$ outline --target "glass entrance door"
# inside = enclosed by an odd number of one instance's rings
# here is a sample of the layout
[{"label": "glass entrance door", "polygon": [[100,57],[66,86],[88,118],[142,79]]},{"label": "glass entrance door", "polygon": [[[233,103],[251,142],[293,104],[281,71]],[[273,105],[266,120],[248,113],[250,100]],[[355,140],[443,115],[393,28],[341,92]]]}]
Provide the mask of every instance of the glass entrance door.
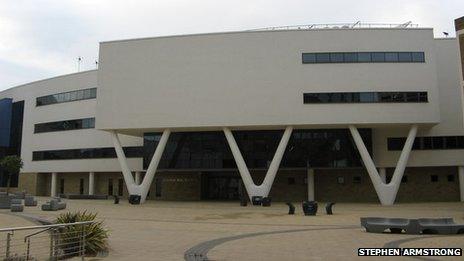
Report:
[{"label": "glass entrance door", "polygon": [[231,176],[208,176],[206,184],[205,199],[214,200],[239,200],[239,190],[240,178]]}]

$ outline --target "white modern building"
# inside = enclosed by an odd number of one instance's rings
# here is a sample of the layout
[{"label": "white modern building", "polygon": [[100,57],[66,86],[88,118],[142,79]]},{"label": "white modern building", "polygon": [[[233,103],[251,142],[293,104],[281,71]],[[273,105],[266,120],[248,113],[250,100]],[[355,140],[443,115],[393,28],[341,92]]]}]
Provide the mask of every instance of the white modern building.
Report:
[{"label": "white modern building", "polygon": [[464,201],[464,121],[462,57],[463,31],[457,19],[457,38],[434,38],[432,29],[409,26],[356,26],[281,28],[234,32],[160,37],[104,42],[100,44],[99,69],[33,82],[0,92],[0,144],[2,154],[19,154],[25,166],[11,184],[18,189],[39,195],[78,194],[132,196],[132,201],[149,199],[170,200],[233,200],[248,196],[272,197],[273,201],[378,201],[386,205],[410,201]]}]

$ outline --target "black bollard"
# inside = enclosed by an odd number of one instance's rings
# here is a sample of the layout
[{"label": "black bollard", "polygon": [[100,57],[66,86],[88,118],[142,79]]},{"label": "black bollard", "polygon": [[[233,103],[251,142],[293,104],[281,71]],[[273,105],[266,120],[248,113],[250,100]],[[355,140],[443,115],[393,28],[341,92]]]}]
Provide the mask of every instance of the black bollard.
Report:
[{"label": "black bollard", "polygon": [[333,214],[332,209],[333,205],[335,205],[335,203],[333,202],[328,202],[325,207],[327,215],[331,215]]},{"label": "black bollard", "polygon": [[318,203],[315,201],[304,201],[302,204],[303,211],[305,216],[312,215],[316,215],[318,208]]},{"label": "black bollard", "polygon": [[292,203],[288,202],[286,204],[289,208],[288,215],[294,215],[295,213],[295,207]]},{"label": "black bollard", "polygon": [[119,197],[118,196],[114,196],[114,204],[119,204]]}]

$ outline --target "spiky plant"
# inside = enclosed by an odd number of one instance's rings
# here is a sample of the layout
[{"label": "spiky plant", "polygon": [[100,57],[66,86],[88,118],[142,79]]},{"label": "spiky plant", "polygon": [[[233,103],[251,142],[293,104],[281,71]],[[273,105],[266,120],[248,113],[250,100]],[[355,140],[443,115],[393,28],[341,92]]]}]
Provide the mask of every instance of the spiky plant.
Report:
[{"label": "spiky plant", "polygon": [[105,229],[102,221],[96,221],[97,213],[93,213],[85,211],[78,211],[76,212],[68,212],[60,214],[57,218],[55,223],[70,223],[88,221],[95,221],[92,224],[68,226],[59,231],[58,243],[61,247],[64,257],[69,257],[75,255],[81,247],[78,237],[82,235],[83,230],[85,234],[85,239],[84,246],[86,255],[93,255],[98,253],[98,252],[107,250],[108,230]]}]

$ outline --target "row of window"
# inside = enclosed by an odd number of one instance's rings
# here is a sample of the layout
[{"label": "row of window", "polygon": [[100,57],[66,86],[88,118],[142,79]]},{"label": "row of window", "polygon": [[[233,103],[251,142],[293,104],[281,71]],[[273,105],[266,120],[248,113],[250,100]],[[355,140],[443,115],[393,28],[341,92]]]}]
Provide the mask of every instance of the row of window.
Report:
[{"label": "row of window", "polygon": [[[455,182],[455,175],[451,174],[448,174],[446,178],[448,182]],[[438,182],[439,180],[439,176],[437,175],[430,175],[430,182]],[[345,178],[341,176],[337,178],[337,183],[340,184],[345,184]],[[353,179],[353,183],[361,183],[361,176],[354,176]],[[408,176],[406,175],[404,175],[401,180],[401,183],[408,183]],[[392,176],[387,176],[386,178],[386,182],[389,183],[391,180]]]},{"label": "row of window", "polygon": [[[281,162],[282,168],[331,167],[329,168],[354,167],[362,166],[359,155],[351,139],[351,135],[347,129],[312,129],[310,130],[295,130],[292,134]],[[223,133],[218,131],[209,131],[207,132],[180,132],[172,133],[167,143],[159,165],[159,169],[222,169],[237,168],[234,159]],[[284,131],[268,130],[270,131],[234,131],[233,134],[247,166],[254,169],[261,168],[268,168]],[[148,167],[162,133],[144,133],[144,168]],[[360,129],[360,133],[369,151],[371,151],[372,145],[371,133],[370,129]]]},{"label": "row of window", "polygon": [[[434,150],[457,149],[464,149],[464,136],[432,136],[430,137],[416,137],[414,141],[412,149],[415,150]],[[388,138],[387,140],[388,150],[393,151],[402,150],[404,146],[406,139],[405,137],[399,137],[397,138]]]},{"label": "row of window", "polygon": [[95,118],[85,118],[83,119],[79,119],[60,121],[44,123],[35,124],[34,127],[34,133],[41,133],[48,132],[63,131],[70,130],[85,129],[94,128],[95,126]]},{"label": "row of window", "polygon": [[[33,151],[33,161],[50,160],[80,159],[87,159],[110,158],[117,158],[116,153],[113,147],[107,147],[103,148],[94,148],[72,149],[57,150],[37,151]],[[143,147],[124,147],[123,149],[126,157],[130,158],[134,158],[143,157]]]},{"label": "row of window", "polygon": [[334,93],[303,93],[303,99],[305,104],[320,103],[419,103],[428,102],[427,92],[338,92]]},{"label": "row of window", "polygon": [[425,63],[425,52],[329,52],[322,52],[320,53],[302,53],[302,60],[303,64],[324,63]]},{"label": "row of window", "polygon": [[54,104],[82,100],[97,98],[96,97],[97,88],[90,88],[88,89],[79,90],[49,95],[36,98],[36,106],[41,106]]}]

